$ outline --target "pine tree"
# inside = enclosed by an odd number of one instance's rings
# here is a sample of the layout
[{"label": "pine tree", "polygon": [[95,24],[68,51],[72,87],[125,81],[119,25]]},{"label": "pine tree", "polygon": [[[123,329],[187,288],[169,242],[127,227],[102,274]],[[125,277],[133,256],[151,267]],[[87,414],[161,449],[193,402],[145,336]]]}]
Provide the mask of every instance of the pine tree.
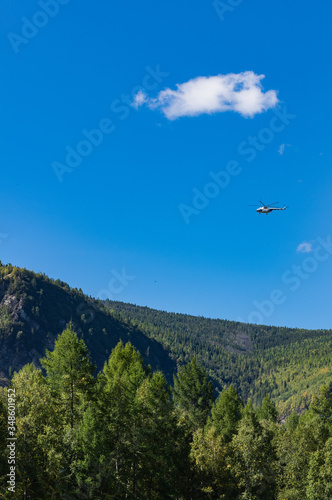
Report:
[{"label": "pine tree", "polygon": [[173,414],[173,405],[170,400],[170,392],[164,376],[161,372],[155,372],[152,377],[144,380],[137,392],[136,399],[139,417],[136,430],[137,444],[136,452],[138,457],[137,464],[137,484],[138,498],[172,498],[172,492],[176,491],[176,478],[181,455],[181,443],[178,442],[179,434],[176,424],[176,420]]},{"label": "pine tree", "polygon": [[213,391],[213,386],[205,369],[198,363],[196,358],[193,358],[189,364],[182,367],[174,378],[173,396],[175,405],[188,423],[191,430],[194,431],[199,428],[203,428],[210,414],[214,400]]},{"label": "pine tree", "polygon": [[307,483],[306,494],[306,498],[309,500],[329,500],[332,496],[332,438],[328,438],[323,449],[319,449],[310,456],[309,469],[306,482]]},{"label": "pine tree", "polygon": [[257,412],[259,420],[264,420],[262,419],[268,420],[275,423],[277,422],[278,414],[275,403],[267,396],[263,399],[262,405],[258,410]]},{"label": "pine tree", "polygon": [[42,366],[46,369],[47,381],[56,398],[61,413],[64,419],[63,424],[69,423],[72,430],[78,418],[79,414],[79,406],[84,400],[84,396],[90,391],[93,384],[93,373],[95,366],[91,363],[89,352],[83,340],[79,339],[71,323],[56,340],[53,352],[46,350],[46,356],[41,361]]},{"label": "pine tree", "polygon": [[115,481],[114,494],[124,498],[128,495],[137,499],[138,451],[139,405],[136,398],[137,392],[145,379],[149,376],[151,370],[145,367],[141,355],[129,342],[125,346],[120,341],[113,350],[109,359],[104,368],[104,384],[102,405],[105,425],[108,431],[107,445],[110,452],[111,461],[110,465]]},{"label": "pine tree", "polygon": [[236,432],[240,421],[242,417],[243,403],[240,399],[234,387],[230,385],[230,387],[222,391],[216,401],[212,409],[211,424],[221,436],[223,436],[226,442],[231,441],[232,437]]},{"label": "pine tree", "polygon": [[321,387],[320,396],[316,396],[315,400],[311,406],[311,410],[316,414],[320,416],[325,422],[330,422],[332,419],[332,381],[329,385],[325,385]]},{"label": "pine tree", "polygon": [[311,484],[315,483],[314,460],[310,466],[311,457],[318,451],[323,449],[326,441],[329,436],[329,432],[328,427],[320,417],[311,410],[302,414],[295,426],[286,424],[286,430],[281,432],[278,441],[278,453],[280,465],[279,481],[282,498],[306,498],[306,488],[309,471],[311,466]]},{"label": "pine tree", "polygon": [[112,498],[111,493],[114,487],[114,475],[110,466],[110,455],[111,451],[108,445],[108,437],[109,432],[102,410],[102,406],[101,402],[91,400],[78,425],[75,437],[76,442],[75,477],[80,492],[88,498],[99,499],[103,499]]},{"label": "pine tree", "polygon": [[50,390],[40,369],[36,368],[32,363],[24,366],[19,372],[14,374],[10,387],[15,390],[16,400],[16,416],[17,460],[17,492],[21,498],[41,498],[49,488],[55,487],[60,480],[61,472],[62,446],[61,433],[59,429],[59,421],[57,409],[53,402]]},{"label": "pine tree", "polygon": [[238,433],[233,437],[232,444],[234,459],[232,466],[232,470],[235,475],[238,487],[242,494],[239,498],[248,499],[254,499],[275,500],[277,488],[276,483],[276,465],[277,461],[276,452],[274,441],[274,434],[270,427],[261,425],[253,409],[251,402],[249,401],[244,410],[244,415],[239,426]]},{"label": "pine tree", "polygon": [[193,460],[195,469],[197,473],[199,485],[199,494],[198,498],[206,498],[212,500],[229,499],[237,498],[236,483],[232,475],[228,457],[230,453],[229,445],[225,441],[215,427],[207,426],[203,429],[199,429],[194,433],[193,440],[191,447],[191,459]]}]

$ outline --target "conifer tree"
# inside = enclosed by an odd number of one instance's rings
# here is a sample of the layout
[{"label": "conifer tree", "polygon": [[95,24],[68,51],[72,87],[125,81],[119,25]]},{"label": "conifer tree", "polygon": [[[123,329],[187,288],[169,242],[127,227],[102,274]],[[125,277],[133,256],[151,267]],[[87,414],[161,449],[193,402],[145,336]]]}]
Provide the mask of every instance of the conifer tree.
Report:
[{"label": "conifer tree", "polygon": [[110,466],[115,479],[114,494],[124,498],[128,495],[137,498],[138,445],[139,435],[139,405],[136,398],[137,392],[143,382],[149,375],[151,370],[145,367],[141,355],[129,342],[124,346],[120,341],[112,352],[108,361],[104,367],[104,396],[102,405],[105,425],[108,431],[107,444],[110,454],[111,461]]},{"label": "conifer tree", "polygon": [[55,341],[54,350],[51,352],[46,349],[46,355],[41,361],[42,366],[46,369],[46,373],[48,384],[56,397],[61,412],[64,418],[64,424],[69,423],[72,430],[78,417],[80,404],[84,401],[84,395],[88,393],[93,383],[93,373],[95,366],[91,363],[89,352],[83,340],[78,338],[71,323]]},{"label": "conifer tree", "polygon": [[321,387],[320,392],[320,396],[316,396],[315,400],[311,406],[311,410],[322,418],[324,422],[330,422],[332,419],[332,381],[329,385],[325,385]]},{"label": "conifer tree", "polygon": [[226,442],[229,442],[237,430],[240,419],[241,421],[243,407],[243,403],[240,399],[234,387],[232,385],[228,388],[223,390],[218,397],[212,409],[211,424],[221,436],[223,436]]},{"label": "conifer tree", "polygon": [[17,461],[17,493],[21,494],[21,498],[39,498],[50,488],[55,486],[59,482],[61,473],[62,447],[61,434],[57,409],[53,402],[50,390],[41,371],[32,364],[27,364],[19,372],[14,374],[10,387],[15,390],[16,400],[16,415]]},{"label": "conifer tree", "polygon": [[194,433],[190,456],[191,455],[198,478],[199,490],[198,498],[204,498],[214,500],[224,499],[230,500],[237,497],[236,494],[238,491],[236,487],[236,483],[232,475],[232,470],[228,463],[230,451],[229,446],[214,426],[207,426],[203,429],[199,429]]},{"label": "conifer tree", "polygon": [[275,423],[277,422],[278,415],[278,411],[274,402],[267,396],[266,396],[262,402],[262,406],[258,409],[257,414],[258,412],[258,417],[261,421],[263,419],[268,420]]},{"label": "conifer tree", "polygon": [[213,391],[213,385],[209,378],[205,369],[198,363],[196,358],[193,358],[190,363],[182,367],[174,378],[174,385],[173,392],[174,402],[179,411],[182,413],[192,431],[194,431],[199,428],[203,428],[210,414],[214,400]]},{"label": "conifer tree", "polygon": [[307,483],[306,496],[308,500],[320,500],[332,498],[332,438],[329,438],[326,442],[324,448],[320,448],[310,456],[309,469],[306,482]]},{"label": "conifer tree", "polygon": [[235,474],[238,487],[242,494],[239,498],[250,499],[276,500],[276,451],[273,439],[274,435],[271,429],[261,425],[249,400],[244,410],[244,415],[239,426],[238,432],[233,438],[232,442],[233,454],[233,460],[232,469]]},{"label": "conifer tree", "polygon": [[137,392],[136,399],[138,405],[139,417],[137,424],[137,454],[139,458],[138,462],[137,489],[139,498],[172,498],[172,491],[176,491],[176,480],[181,452],[178,440],[178,431],[173,413],[173,406],[170,400],[170,392],[164,376],[161,372],[156,372],[151,377],[144,380]]}]

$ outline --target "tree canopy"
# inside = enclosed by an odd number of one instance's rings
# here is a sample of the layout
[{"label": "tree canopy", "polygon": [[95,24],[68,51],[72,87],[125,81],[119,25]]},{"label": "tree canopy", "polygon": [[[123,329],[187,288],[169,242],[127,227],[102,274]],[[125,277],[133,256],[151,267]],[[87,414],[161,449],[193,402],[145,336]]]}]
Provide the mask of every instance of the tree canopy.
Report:
[{"label": "tree canopy", "polygon": [[[279,500],[284,499],[329,500],[332,490],[332,434],[330,386],[323,386],[320,394],[308,410],[299,415],[294,413],[283,424],[278,424],[279,416],[274,401],[267,397],[257,406],[249,399],[245,407],[234,386],[224,388],[215,401],[211,381],[206,371],[195,358],[180,368],[174,379],[174,388],[169,386],[163,374],[145,365],[141,356],[131,343],[119,342],[112,351],[101,372],[96,374],[86,345],[70,323],[57,340],[53,351],[47,351],[43,363],[45,374],[31,363],[13,375],[10,387],[16,394],[16,431],[17,443],[16,498],[37,499],[41,498],[60,499],[64,498],[104,500],[116,498],[163,500],[217,500],[224,499]],[[8,451],[6,447],[7,409],[7,389],[0,388],[0,480],[4,499],[14,498],[6,487],[8,465]]]}]

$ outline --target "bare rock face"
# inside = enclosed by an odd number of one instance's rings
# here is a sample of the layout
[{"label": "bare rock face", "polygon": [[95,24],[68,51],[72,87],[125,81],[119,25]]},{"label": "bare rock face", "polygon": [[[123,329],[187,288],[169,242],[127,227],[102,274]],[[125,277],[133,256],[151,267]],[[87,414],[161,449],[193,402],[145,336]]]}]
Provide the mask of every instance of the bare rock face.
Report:
[{"label": "bare rock face", "polygon": [[[7,383],[9,378],[15,371],[19,371],[25,364],[33,362],[38,366],[38,361],[41,355],[36,349],[27,350],[24,340],[27,331],[32,330],[38,331],[40,327],[36,321],[29,317],[24,310],[24,299],[13,294],[0,292],[0,309],[2,321],[0,319],[0,384],[3,385]],[[5,287],[1,286],[3,292]]]}]

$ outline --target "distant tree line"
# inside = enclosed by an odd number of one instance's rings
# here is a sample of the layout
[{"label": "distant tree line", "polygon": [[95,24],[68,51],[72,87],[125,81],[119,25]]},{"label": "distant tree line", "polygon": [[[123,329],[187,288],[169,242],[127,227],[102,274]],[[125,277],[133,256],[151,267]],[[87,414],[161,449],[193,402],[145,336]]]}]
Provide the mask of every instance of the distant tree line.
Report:
[{"label": "distant tree line", "polygon": [[332,380],[332,330],[314,330],[258,325],[172,313],[120,302],[106,300],[101,303],[118,319],[141,330],[146,335],[162,344],[179,366],[190,361],[194,355],[208,372],[217,390],[233,385],[244,402],[250,398],[255,405],[261,405],[266,396],[274,400],[283,414],[288,415],[295,409],[306,409],[313,400],[313,396],[327,380]]}]

